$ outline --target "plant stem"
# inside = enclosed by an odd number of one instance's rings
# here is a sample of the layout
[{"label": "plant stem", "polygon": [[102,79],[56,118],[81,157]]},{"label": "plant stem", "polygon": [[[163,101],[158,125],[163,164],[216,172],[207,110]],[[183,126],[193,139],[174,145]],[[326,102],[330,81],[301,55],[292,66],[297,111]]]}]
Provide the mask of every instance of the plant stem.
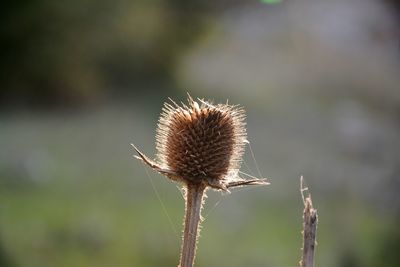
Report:
[{"label": "plant stem", "polygon": [[316,242],[316,237],[318,220],[317,211],[313,206],[311,196],[310,194],[305,198],[303,192],[308,189],[303,187],[303,177],[301,177],[301,188],[302,196],[305,207],[303,213],[303,246],[302,250],[303,252],[302,259],[300,263],[301,267],[314,267],[314,257]]},{"label": "plant stem", "polygon": [[194,262],[197,244],[197,239],[199,231],[199,225],[201,221],[201,211],[203,200],[205,190],[206,186],[202,184],[188,184],[186,191],[186,207],[184,223],[183,241],[181,250],[181,254],[179,267],[192,267]]}]

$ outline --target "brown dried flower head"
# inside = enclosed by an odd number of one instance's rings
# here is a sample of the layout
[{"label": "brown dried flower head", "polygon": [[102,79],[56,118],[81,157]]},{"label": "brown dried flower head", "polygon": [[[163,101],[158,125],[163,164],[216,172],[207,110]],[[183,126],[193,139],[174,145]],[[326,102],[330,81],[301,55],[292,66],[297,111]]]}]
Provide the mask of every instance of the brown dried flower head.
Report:
[{"label": "brown dried flower head", "polygon": [[235,176],[238,171],[243,153],[246,140],[246,133],[244,120],[245,116],[243,109],[227,105],[220,104],[215,106],[202,100],[200,104],[189,97],[189,105],[179,106],[175,104],[165,104],[158,126],[157,133],[157,142],[158,160],[162,167],[168,169],[177,174],[182,180],[190,182],[197,183],[207,180],[217,180],[226,179],[230,176]]},{"label": "brown dried flower head", "polygon": [[189,95],[187,104],[178,105],[173,101],[165,104],[159,121],[156,138],[157,156],[157,161],[151,160],[134,147],[138,154],[138,158],[155,170],[165,175],[171,179],[183,183],[185,190],[185,213],[183,239],[179,267],[192,267],[195,257],[197,240],[201,218],[201,211],[206,189],[210,187],[226,191],[231,187],[250,185],[261,185],[268,184],[265,179],[241,179],[238,174],[246,142],[245,115],[243,108],[226,104],[214,105],[203,100],[194,101]]},{"label": "brown dried flower head", "polygon": [[248,180],[240,179],[238,174],[246,142],[245,115],[243,108],[226,104],[214,105],[199,98],[197,102],[189,96],[187,105],[182,103],[181,107],[171,100],[171,104],[165,103],[158,125],[156,141],[157,153],[157,162],[152,161],[135,148],[142,160],[154,169],[174,180],[190,184],[202,184],[218,189],[227,190],[228,187],[262,183],[262,180]]}]

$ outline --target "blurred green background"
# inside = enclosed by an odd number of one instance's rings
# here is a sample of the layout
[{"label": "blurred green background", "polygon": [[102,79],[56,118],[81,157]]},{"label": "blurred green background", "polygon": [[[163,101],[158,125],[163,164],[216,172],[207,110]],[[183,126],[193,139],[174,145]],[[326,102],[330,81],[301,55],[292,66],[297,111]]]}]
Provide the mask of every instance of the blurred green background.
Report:
[{"label": "blurred green background", "polygon": [[129,144],[134,143],[149,156],[155,153],[155,131],[162,104],[169,97],[184,102],[186,91],[196,97],[243,105],[247,112],[248,135],[255,155],[255,161],[247,147],[243,172],[258,176],[256,161],[263,175],[270,178],[271,186],[235,190],[231,195],[210,191],[203,213],[205,218],[195,266],[298,266],[301,244],[302,204],[299,189],[299,176],[304,175],[320,217],[316,266],[371,267],[400,267],[400,71],[399,6],[397,1],[371,0],[202,1],[198,0],[111,1],[99,0],[68,1],[18,0],[3,4],[0,13],[0,267],[105,266],[178,266],[184,203],[178,186],[148,169],[132,157],[134,153]]}]

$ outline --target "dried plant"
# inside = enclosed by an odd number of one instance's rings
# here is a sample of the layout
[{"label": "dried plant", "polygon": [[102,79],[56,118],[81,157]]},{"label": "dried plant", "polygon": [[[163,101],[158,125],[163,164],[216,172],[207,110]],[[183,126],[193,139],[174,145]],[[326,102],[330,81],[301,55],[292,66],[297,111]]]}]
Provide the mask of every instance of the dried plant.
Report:
[{"label": "dried plant", "polygon": [[313,206],[311,195],[309,192],[307,197],[303,192],[308,191],[308,188],[304,186],[304,179],[301,175],[300,182],[300,189],[304,205],[303,218],[303,237],[302,258],[300,262],[301,267],[314,267],[314,258],[316,243],[317,245],[316,239],[318,220],[317,210]]},{"label": "dried plant", "polygon": [[265,179],[241,179],[238,174],[246,143],[245,114],[241,107],[224,104],[214,105],[199,98],[196,102],[188,95],[188,104],[178,105],[172,100],[164,105],[163,112],[159,120],[156,145],[157,149],[157,161],[152,161],[134,146],[140,160],[158,172],[173,180],[181,183],[185,189],[186,210],[185,215],[182,247],[179,267],[189,267],[193,266],[196,250],[197,239],[201,220],[201,210],[206,189],[211,188],[227,192],[232,187],[251,185],[261,185],[268,184]]}]

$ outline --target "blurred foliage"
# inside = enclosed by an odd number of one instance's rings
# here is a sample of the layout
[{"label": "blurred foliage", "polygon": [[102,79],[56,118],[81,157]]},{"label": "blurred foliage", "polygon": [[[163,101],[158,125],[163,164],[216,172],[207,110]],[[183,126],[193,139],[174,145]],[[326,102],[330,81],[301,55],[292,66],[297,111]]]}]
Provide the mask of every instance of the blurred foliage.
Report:
[{"label": "blurred foliage", "polygon": [[200,33],[204,19],[202,15],[208,6],[202,1],[165,1],[161,0],[147,1],[135,1],[119,0],[111,2],[103,0],[65,1],[50,1],[44,0],[26,1],[20,0],[8,2],[2,6],[0,13],[0,54],[1,60],[0,65],[2,88],[0,92],[0,104],[9,106],[13,104],[48,104],[89,103],[97,100],[112,90],[116,96],[122,91],[136,93],[140,91],[138,85],[147,84],[148,88],[171,81],[171,71],[177,58],[193,41]]}]

